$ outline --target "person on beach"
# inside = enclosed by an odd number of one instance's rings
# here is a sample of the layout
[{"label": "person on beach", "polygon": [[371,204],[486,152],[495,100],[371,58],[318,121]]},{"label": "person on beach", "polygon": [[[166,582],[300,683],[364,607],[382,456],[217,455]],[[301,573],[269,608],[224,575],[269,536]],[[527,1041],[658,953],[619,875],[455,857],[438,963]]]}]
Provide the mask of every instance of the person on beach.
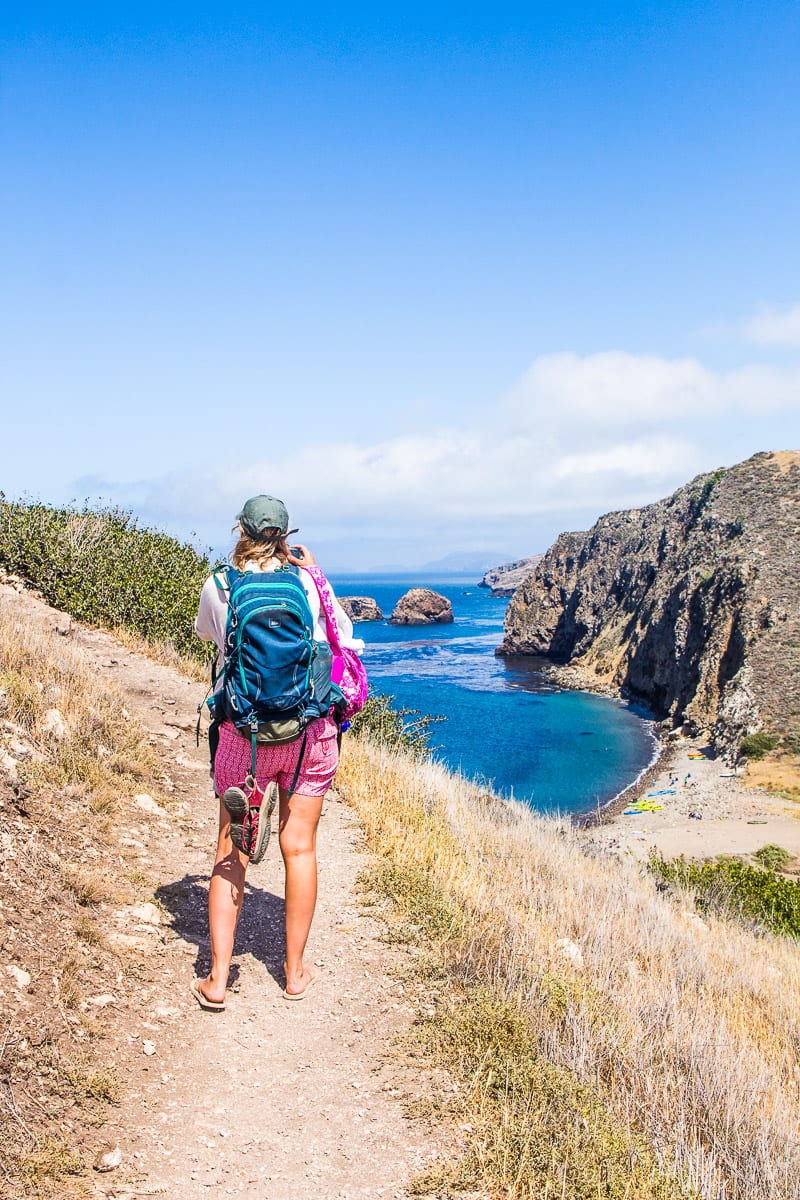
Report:
[{"label": "person on beach", "polygon": [[[268,796],[277,789],[279,804],[279,843],[285,869],[285,924],[286,946],[284,999],[301,1000],[315,981],[315,973],[306,966],[303,958],[315,908],[317,893],[316,835],[324,798],[338,766],[337,724],[330,714],[313,719],[305,728],[305,737],[285,744],[256,746],[255,783],[264,794],[259,841],[260,854],[269,834]],[[218,735],[216,750],[211,740],[215,794],[232,804],[230,810],[220,798],[218,843],[209,888],[209,919],[212,967],[207,977],[191,981],[192,994],[203,1009],[223,1009],[236,929],[243,901],[245,876],[250,860],[242,833],[242,817],[228,797],[243,796],[241,785],[251,770],[251,741],[227,718],[210,731],[210,740]],[[326,622],[316,585],[305,568],[315,566],[315,558],[305,545],[288,546],[289,518],[283,502],[265,494],[247,500],[237,518],[238,539],[230,560],[238,572],[273,572],[289,564],[298,569],[314,623],[313,640],[327,643]],[[195,628],[198,636],[218,646],[218,671],[224,666],[228,607],[227,594],[216,571],[203,586]],[[341,643],[360,653],[365,643],[354,637],[352,623],[334,597],[334,610]]]}]

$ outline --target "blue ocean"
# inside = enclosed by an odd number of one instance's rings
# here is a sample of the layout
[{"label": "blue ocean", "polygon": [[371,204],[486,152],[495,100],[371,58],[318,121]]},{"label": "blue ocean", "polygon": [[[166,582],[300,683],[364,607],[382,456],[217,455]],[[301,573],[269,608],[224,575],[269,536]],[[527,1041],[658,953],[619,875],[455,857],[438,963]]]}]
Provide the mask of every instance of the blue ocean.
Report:
[{"label": "blue ocean", "polygon": [[368,643],[363,658],[374,689],[392,696],[396,705],[447,718],[431,728],[435,757],[450,767],[540,811],[578,814],[597,809],[629,785],[653,758],[655,743],[648,714],[630,705],[587,693],[562,690],[545,681],[532,658],[499,659],[494,652],[501,641],[506,601],[477,586],[473,577],[439,579],[403,576],[340,576],[330,578],[337,595],[371,595],[388,619],[397,600],[412,586],[428,586],[448,597],[453,605],[454,624],[417,627],[395,627],[383,622],[358,623],[356,633]]}]

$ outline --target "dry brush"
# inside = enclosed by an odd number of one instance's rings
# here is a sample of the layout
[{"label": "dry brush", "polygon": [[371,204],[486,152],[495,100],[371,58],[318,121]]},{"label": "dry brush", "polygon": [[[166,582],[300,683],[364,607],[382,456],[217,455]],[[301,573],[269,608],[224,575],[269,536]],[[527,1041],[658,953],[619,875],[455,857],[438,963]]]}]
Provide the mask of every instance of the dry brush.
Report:
[{"label": "dry brush", "polygon": [[744,1200],[800,1196],[800,1062],[800,953],[795,942],[757,937],[732,923],[696,916],[689,902],[669,900],[631,865],[587,854],[571,827],[498,800],[431,762],[425,765],[364,740],[350,744],[338,776],[382,865],[372,880],[392,898],[426,950],[422,965],[439,978],[437,1012],[420,1023],[420,1040],[460,1073],[465,1085],[459,1121],[472,1130],[464,1160],[448,1177],[450,1185],[483,1189],[481,1195],[608,1197],[695,1196]]}]

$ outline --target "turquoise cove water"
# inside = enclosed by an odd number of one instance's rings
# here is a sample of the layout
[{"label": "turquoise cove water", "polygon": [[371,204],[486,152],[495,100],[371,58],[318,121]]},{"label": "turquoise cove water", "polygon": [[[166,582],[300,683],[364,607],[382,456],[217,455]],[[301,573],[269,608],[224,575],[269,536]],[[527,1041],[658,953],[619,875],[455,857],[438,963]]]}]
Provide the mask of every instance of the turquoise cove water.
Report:
[{"label": "turquoise cove water", "polygon": [[652,725],[643,711],[608,698],[554,688],[543,679],[533,658],[496,658],[507,602],[476,586],[473,579],[430,580],[405,576],[336,577],[331,580],[338,595],[373,596],[388,619],[396,600],[412,586],[429,586],[451,599],[455,621],[450,626],[396,627],[380,622],[357,624],[356,633],[368,643],[363,659],[374,689],[393,696],[396,704],[447,718],[432,728],[436,757],[451,767],[539,810],[575,814],[587,812],[613,798],[645,768],[655,752]]}]

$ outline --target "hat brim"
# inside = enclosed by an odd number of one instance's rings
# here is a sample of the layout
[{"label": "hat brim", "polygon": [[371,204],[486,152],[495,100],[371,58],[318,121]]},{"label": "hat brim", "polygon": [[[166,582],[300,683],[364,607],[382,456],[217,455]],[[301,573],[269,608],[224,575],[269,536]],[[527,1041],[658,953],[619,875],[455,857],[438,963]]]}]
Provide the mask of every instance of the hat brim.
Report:
[{"label": "hat brim", "polygon": [[[237,516],[237,521],[242,529],[248,536],[255,537],[261,537],[263,531],[259,531],[255,533],[251,533],[246,527],[249,523],[243,515],[242,513]],[[299,528],[279,532],[281,537],[287,538],[293,534],[299,532]],[[274,526],[273,526],[267,528],[277,528],[279,527]]]}]

